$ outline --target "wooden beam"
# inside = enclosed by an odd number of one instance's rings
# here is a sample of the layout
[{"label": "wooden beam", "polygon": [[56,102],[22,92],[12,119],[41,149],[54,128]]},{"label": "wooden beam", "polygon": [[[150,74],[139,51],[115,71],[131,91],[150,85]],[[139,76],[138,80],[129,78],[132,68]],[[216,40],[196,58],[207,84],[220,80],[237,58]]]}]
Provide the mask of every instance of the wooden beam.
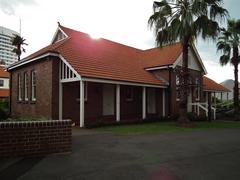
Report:
[{"label": "wooden beam", "polygon": [[116,121],[119,122],[120,120],[120,86],[118,83],[116,86]]},{"label": "wooden beam", "polygon": [[84,81],[80,81],[80,127],[84,127]]},{"label": "wooden beam", "polygon": [[163,117],[165,117],[166,113],[166,111],[165,104],[166,106],[165,99],[165,89],[162,89],[162,106],[163,110],[162,108],[163,112],[163,115],[162,113]]},{"label": "wooden beam", "polygon": [[146,87],[143,87],[142,90],[142,119],[146,119]]}]

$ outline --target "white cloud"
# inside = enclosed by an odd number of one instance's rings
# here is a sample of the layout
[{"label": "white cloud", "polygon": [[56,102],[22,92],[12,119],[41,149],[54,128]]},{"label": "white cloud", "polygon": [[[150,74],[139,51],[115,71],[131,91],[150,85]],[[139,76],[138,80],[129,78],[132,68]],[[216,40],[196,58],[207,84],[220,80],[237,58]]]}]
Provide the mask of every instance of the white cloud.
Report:
[{"label": "white cloud", "polygon": [[[152,13],[152,6],[153,0],[148,1],[130,0],[90,0],[70,0],[66,1],[52,0],[0,0],[0,26],[4,26],[14,30],[19,30],[19,18],[22,22],[22,35],[26,40],[29,45],[26,47],[27,53],[22,56],[25,56],[49,44],[57,26],[58,20],[63,25],[86,33],[93,34],[118,42],[131,46],[143,49],[151,48],[155,45],[153,33],[149,29],[147,25],[148,18]],[[228,77],[232,77],[233,72],[231,67],[221,67],[218,64],[219,55],[216,54],[216,49],[214,43],[204,42],[200,39],[198,42],[198,50],[206,66],[206,67],[210,77],[219,82],[224,80]],[[238,0],[233,0],[238,3]]]},{"label": "white cloud", "polygon": [[5,13],[9,15],[15,15],[16,8],[21,5],[31,5],[36,4],[35,0],[0,0],[0,9]]}]

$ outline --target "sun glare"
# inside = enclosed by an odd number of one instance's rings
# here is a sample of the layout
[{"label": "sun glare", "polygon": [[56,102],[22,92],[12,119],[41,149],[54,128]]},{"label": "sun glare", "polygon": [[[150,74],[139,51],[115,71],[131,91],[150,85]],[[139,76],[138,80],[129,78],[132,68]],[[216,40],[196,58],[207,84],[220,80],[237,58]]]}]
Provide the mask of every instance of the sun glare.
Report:
[{"label": "sun glare", "polygon": [[89,34],[92,39],[100,39],[101,37],[102,36],[98,33],[94,32],[90,33]]}]

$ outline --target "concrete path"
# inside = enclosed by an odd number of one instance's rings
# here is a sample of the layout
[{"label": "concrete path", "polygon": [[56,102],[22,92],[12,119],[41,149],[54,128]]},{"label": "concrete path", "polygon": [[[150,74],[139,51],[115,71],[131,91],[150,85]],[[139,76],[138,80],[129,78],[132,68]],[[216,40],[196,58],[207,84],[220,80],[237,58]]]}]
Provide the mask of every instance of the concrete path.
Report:
[{"label": "concrete path", "polygon": [[57,154],[35,159],[23,159],[5,168],[1,168],[0,177],[1,180],[5,178],[9,179],[32,180],[56,180],[62,179],[99,180],[139,180],[143,179],[158,180],[236,180],[240,179],[240,129],[216,130],[201,132],[180,133],[156,135],[116,135],[92,132],[82,133],[75,129],[73,132],[73,152],[70,154]]}]

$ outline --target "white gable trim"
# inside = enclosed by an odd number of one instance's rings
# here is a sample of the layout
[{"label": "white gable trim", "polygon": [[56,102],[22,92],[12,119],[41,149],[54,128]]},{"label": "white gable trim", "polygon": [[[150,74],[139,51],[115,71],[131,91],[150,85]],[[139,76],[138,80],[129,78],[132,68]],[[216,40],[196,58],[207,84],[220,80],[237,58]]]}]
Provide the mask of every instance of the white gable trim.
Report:
[{"label": "white gable trim", "polygon": [[80,79],[81,81],[81,77],[79,73],[72,67],[62,55],[58,55],[58,57],[62,60],[64,64],[66,64],[71,71],[75,74],[79,81]]},{"label": "white gable trim", "polygon": [[83,82],[84,81],[93,82],[100,83],[115,84],[126,85],[135,86],[146,87],[161,88],[167,88],[167,86],[155,85],[148,84],[142,83],[137,83],[124,81],[110,80],[105,79],[93,78],[82,77]]},{"label": "white gable trim", "polygon": [[[64,38],[58,41],[60,41],[64,39],[68,38],[68,35],[58,26],[57,30],[55,32],[53,37],[51,41],[51,44],[53,44],[56,37],[59,31],[61,31],[61,33],[63,33],[65,37],[66,38]],[[56,42],[58,42],[57,40]]]},{"label": "white gable trim", "polygon": [[197,57],[197,58],[199,61],[203,69],[205,74],[207,74],[207,71],[200,56],[194,44],[191,46],[194,52]]},{"label": "white gable trim", "polygon": [[77,72],[67,61],[63,56],[57,53],[46,53],[42,55],[34,58],[32,59],[27,60],[22,62],[15,65],[13,65],[7,68],[7,70],[11,70],[21,66],[37,60],[50,56],[52,56],[59,57],[63,63],[67,65],[70,70],[75,74],[77,79],[80,80],[81,80],[81,77],[79,73],[77,73]]},{"label": "white gable trim", "polygon": [[171,68],[174,66],[172,65],[165,65],[163,66],[159,66],[147,68],[145,70],[149,71],[158,70]]},{"label": "white gable trim", "polygon": [[[194,54],[196,55],[197,59],[201,66],[204,72],[204,74],[207,74],[207,72],[202,60],[198,52],[197,51],[196,47],[193,45],[190,46],[190,51],[192,49]],[[174,63],[173,66],[173,68],[177,68],[176,67],[180,62],[182,59],[182,52],[180,55]]]},{"label": "white gable trim", "polygon": [[37,60],[44,58],[48,56],[58,56],[56,57],[60,56],[56,53],[45,53],[45,54],[38,56],[32,59],[21,61],[23,62],[19,61],[20,62],[9,66],[7,69],[7,70],[11,70],[21,66]]}]

